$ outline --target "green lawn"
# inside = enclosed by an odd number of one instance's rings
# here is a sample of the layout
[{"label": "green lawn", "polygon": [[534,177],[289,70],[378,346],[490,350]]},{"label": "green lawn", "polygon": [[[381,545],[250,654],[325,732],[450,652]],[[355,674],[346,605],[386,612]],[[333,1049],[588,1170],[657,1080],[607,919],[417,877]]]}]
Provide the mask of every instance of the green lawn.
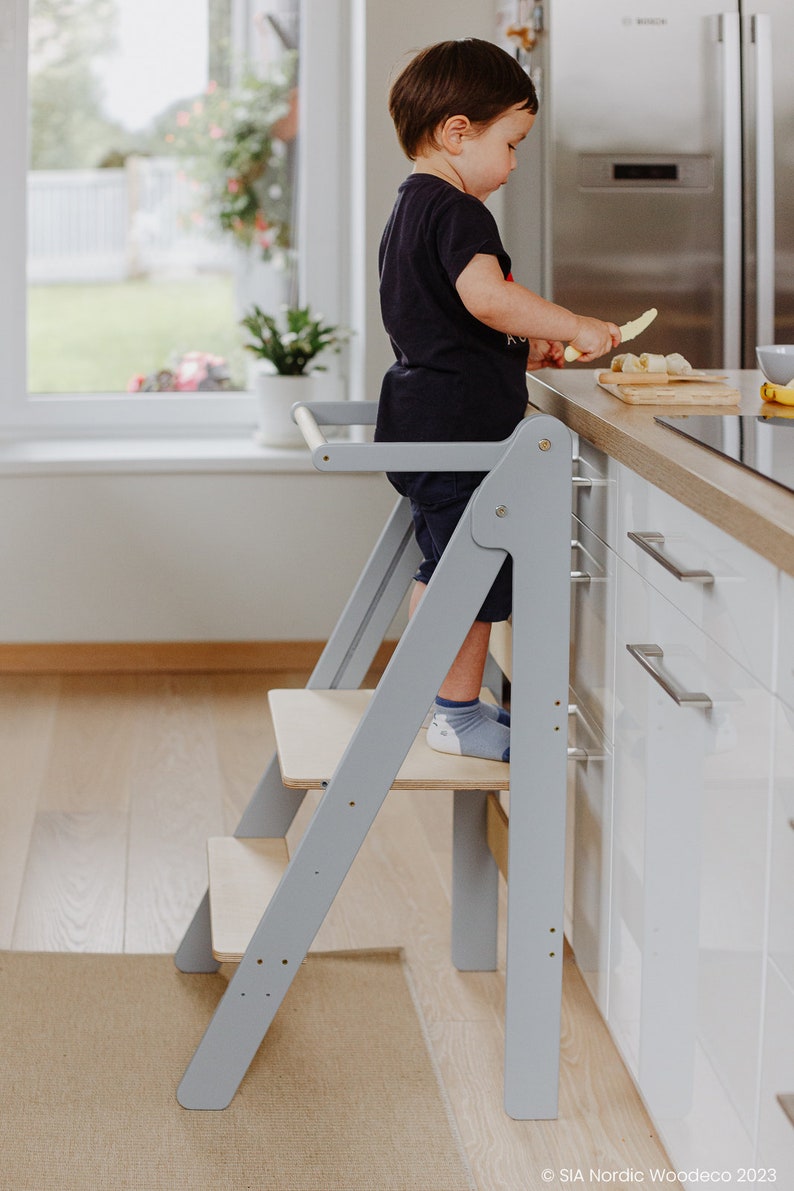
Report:
[{"label": "green lawn", "polygon": [[242,332],[235,322],[232,283],[228,276],[206,275],[187,280],[171,281],[136,280],[111,284],[30,286],[28,292],[28,326],[29,392],[34,393],[124,391],[131,376],[138,373],[147,374],[168,365],[188,350],[206,351],[223,356],[230,364],[233,382],[238,388],[244,384],[246,354],[242,348]]}]

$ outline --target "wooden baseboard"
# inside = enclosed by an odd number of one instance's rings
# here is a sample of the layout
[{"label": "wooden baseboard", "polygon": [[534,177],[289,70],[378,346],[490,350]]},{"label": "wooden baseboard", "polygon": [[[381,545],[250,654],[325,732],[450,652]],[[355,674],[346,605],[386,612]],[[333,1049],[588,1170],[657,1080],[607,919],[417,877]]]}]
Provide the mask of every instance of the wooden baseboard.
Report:
[{"label": "wooden baseboard", "polygon": [[[101,642],[0,644],[0,674],[90,673],[111,672],[191,672],[312,670],[322,651],[325,642],[308,640],[274,640],[269,641]],[[396,644],[388,641],[382,644],[373,662],[374,667],[382,669],[387,663]]]}]

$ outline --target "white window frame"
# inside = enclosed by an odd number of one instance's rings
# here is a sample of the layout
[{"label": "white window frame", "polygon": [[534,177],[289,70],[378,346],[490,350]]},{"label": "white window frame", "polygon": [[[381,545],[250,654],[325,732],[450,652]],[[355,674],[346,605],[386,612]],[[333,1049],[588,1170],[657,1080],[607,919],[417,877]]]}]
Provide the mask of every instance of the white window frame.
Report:
[{"label": "white window frame", "polygon": [[[28,0],[0,0],[0,108],[6,115],[0,123],[0,435],[54,437],[129,435],[199,435],[247,433],[255,419],[255,404],[251,393],[176,395],[161,394],[128,396],[123,394],[28,395],[26,372],[26,249]],[[347,232],[340,195],[345,184],[337,165],[347,159],[347,101],[342,93],[350,73],[344,69],[348,0],[303,0],[301,52],[301,137],[300,141],[301,203],[298,232],[301,249],[300,292],[329,318],[349,325],[345,267]]]}]

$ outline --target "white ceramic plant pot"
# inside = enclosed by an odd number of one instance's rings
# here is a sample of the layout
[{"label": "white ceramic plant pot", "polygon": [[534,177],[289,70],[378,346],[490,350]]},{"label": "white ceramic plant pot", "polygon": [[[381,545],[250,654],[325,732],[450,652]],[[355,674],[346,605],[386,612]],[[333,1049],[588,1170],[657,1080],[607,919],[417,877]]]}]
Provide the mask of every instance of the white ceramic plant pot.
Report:
[{"label": "white ceramic plant pot", "polygon": [[314,388],[314,377],[310,375],[287,376],[259,371],[253,377],[258,413],[258,427],[255,437],[261,445],[277,447],[299,447],[305,444],[300,430],[291,419],[291,408],[296,402],[311,401]]}]

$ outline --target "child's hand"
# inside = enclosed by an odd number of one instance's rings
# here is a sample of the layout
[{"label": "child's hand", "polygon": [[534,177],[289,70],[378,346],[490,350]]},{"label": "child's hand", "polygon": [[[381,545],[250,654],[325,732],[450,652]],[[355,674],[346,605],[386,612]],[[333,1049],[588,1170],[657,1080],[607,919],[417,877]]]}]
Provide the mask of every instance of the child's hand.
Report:
[{"label": "child's hand", "polygon": [[588,317],[580,316],[579,321],[579,328],[575,337],[570,341],[572,346],[580,353],[580,360],[585,363],[606,353],[619,344],[621,340],[620,330],[616,324]]},{"label": "child's hand", "polygon": [[529,339],[529,350],[526,371],[532,371],[547,367],[553,367],[562,368],[564,364],[564,347],[561,342],[538,339]]}]

